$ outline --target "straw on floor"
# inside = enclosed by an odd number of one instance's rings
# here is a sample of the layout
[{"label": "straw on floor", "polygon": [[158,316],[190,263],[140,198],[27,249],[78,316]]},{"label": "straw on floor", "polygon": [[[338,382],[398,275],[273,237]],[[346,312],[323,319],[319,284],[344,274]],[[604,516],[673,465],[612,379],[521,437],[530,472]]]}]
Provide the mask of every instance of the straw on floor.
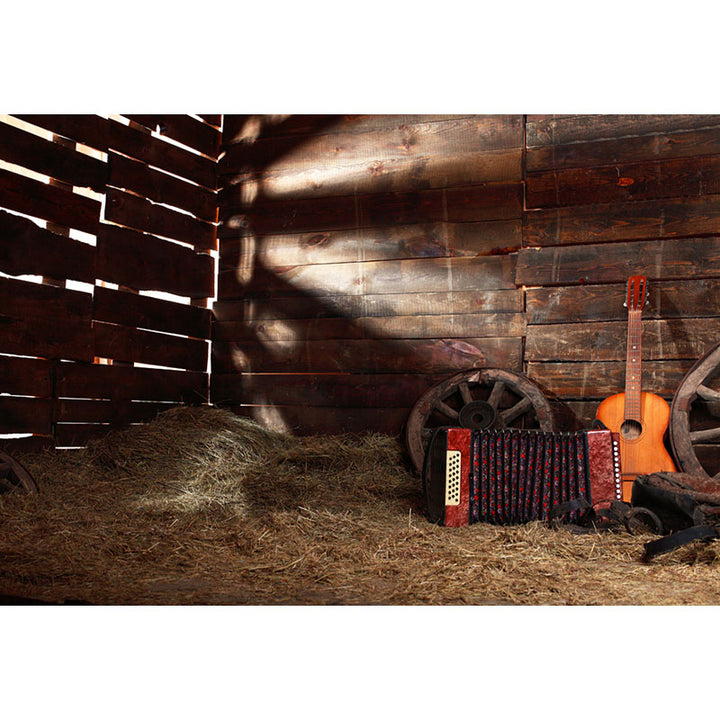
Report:
[{"label": "straw on floor", "polygon": [[40,484],[39,495],[0,495],[0,594],[44,601],[104,604],[353,604],[438,605],[461,604],[578,605],[717,604],[720,600],[720,546],[700,541],[645,565],[640,561],[643,545],[652,536],[632,536],[624,532],[580,535],[536,523],[513,527],[478,525],[455,529],[432,526],[425,517],[421,483],[409,470],[400,440],[382,435],[296,437],[269,432],[250,420],[220,409],[187,407],[167,411],[151,423],[114,433],[80,451],[48,452],[17,456]]}]

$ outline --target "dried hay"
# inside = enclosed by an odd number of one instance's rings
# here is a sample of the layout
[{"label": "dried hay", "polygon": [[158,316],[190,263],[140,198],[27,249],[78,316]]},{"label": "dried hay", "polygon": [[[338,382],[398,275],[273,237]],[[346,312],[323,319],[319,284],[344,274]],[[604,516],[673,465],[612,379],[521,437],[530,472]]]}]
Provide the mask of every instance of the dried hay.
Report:
[{"label": "dried hay", "polygon": [[644,565],[639,560],[646,537],[634,537],[623,532],[580,535],[534,523],[516,527],[480,525],[456,529],[433,526],[426,520],[420,482],[409,470],[399,441],[383,435],[293,437],[269,432],[252,421],[216,408],[180,408],[163,413],[154,422],[112,434],[80,451],[29,454],[19,457],[41,486],[39,495],[0,495],[0,594],[57,602],[111,604],[358,604],[433,605],[466,604],[574,605],[715,604],[720,600],[719,544],[696,543]]}]

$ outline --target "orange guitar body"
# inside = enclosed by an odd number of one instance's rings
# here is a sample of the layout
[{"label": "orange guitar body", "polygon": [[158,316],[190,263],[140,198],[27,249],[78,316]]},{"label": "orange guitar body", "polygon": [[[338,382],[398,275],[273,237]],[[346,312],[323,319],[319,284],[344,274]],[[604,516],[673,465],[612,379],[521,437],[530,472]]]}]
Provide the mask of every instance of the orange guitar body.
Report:
[{"label": "orange guitar body", "polygon": [[651,393],[641,392],[642,419],[640,423],[625,423],[625,393],[620,393],[606,398],[598,408],[596,416],[607,428],[620,435],[620,454],[623,485],[623,500],[630,501],[632,482],[637,475],[663,471],[676,472],[675,465],[664,444],[664,436],[669,423],[670,409],[668,403],[661,397]]}]

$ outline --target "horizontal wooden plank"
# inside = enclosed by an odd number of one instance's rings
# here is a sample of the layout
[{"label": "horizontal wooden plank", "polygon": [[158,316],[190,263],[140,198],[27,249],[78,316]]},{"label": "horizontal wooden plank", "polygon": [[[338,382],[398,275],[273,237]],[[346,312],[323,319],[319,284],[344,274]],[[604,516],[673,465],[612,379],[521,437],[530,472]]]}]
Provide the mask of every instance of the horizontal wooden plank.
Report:
[{"label": "horizontal wooden plank", "polygon": [[418,257],[456,257],[506,253],[520,248],[522,241],[522,224],[520,218],[515,219],[474,223],[431,223],[418,225],[377,227],[348,230],[258,236],[252,235],[222,240],[220,244],[220,263],[222,267],[241,267],[250,260],[267,268],[347,262],[399,259]]},{"label": "horizontal wooden plank", "polygon": [[308,372],[313,373],[332,372],[367,373],[437,373],[481,367],[502,367],[515,370],[520,370],[522,358],[522,338],[477,338],[471,337],[427,340],[402,340],[380,339],[311,341],[303,342],[214,342],[212,349],[212,372],[226,373],[239,372]]},{"label": "horizontal wooden plank", "polygon": [[219,269],[219,297],[227,299],[256,295],[266,296],[279,295],[284,296],[299,295],[326,296],[395,293],[400,289],[406,293],[471,291],[477,288],[488,290],[515,289],[515,270],[517,254],[466,258],[428,258],[360,263],[346,263],[278,268],[273,272],[251,267],[248,271]]},{"label": "horizontal wooden plank", "polygon": [[206,339],[210,337],[212,312],[208,309],[117,290],[98,286],[94,290],[93,318],[98,321]]},{"label": "horizontal wooden plank", "polygon": [[391,317],[415,314],[427,315],[434,314],[498,313],[503,312],[515,313],[523,311],[523,289],[463,291],[371,294],[315,297],[285,297],[278,295],[268,298],[249,298],[242,300],[218,300],[213,303],[213,315],[218,322],[235,321],[242,318],[247,320],[340,317],[348,318],[363,317]]},{"label": "horizontal wooden plank", "polygon": [[225,406],[239,404],[261,405],[266,404],[307,407],[392,407],[409,408],[425,392],[442,380],[447,378],[447,374],[333,374],[298,375],[288,374],[222,374],[214,373],[211,378],[211,403]]},{"label": "horizontal wooden plank", "polygon": [[[236,145],[220,160],[225,202],[232,205],[241,204],[250,190],[263,200],[290,200],[348,195],[355,193],[403,192],[422,189],[459,187],[480,183],[497,183],[518,182],[522,180],[522,148],[478,150],[476,138],[460,138],[448,147],[432,145],[435,138],[429,138],[427,146],[416,146],[416,142],[389,138],[379,147],[368,145],[365,137],[358,138],[356,147],[349,147],[345,139],[330,136],[312,139],[299,149],[291,150],[287,157],[278,158],[267,167],[260,143]],[[269,153],[277,153],[278,140],[271,140]],[[337,141],[345,143],[345,147],[337,147]],[[232,151],[244,151],[237,157],[230,157],[239,153]]]},{"label": "horizontal wooden plank", "polygon": [[[526,303],[528,324],[538,324],[576,322],[591,322],[601,320],[627,320],[627,309],[624,305],[627,296],[626,282],[607,285],[583,285],[563,287],[532,287],[526,289]],[[720,279],[678,280],[649,283],[646,302],[643,308],[643,318],[715,317],[720,311]]]},{"label": "horizontal wooden plank", "polygon": [[236,341],[253,340],[264,342],[340,339],[387,338],[395,339],[406,338],[468,337],[519,337],[525,334],[525,316],[521,313],[489,313],[485,314],[443,315],[418,315],[386,317],[331,318],[297,320],[260,318],[252,321],[246,320],[215,322],[213,329],[213,339],[220,341]]},{"label": "horizontal wooden plank", "polygon": [[[296,137],[300,144],[310,136],[314,137],[341,132],[346,133],[366,134],[374,131],[401,130],[417,124],[457,122],[462,122],[479,117],[485,118],[486,131],[497,139],[493,141],[499,146],[508,128],[507,120],[508,116],[485,116],[453,114],[400,114],[386,115],[378,114],[366,115],[332,114],[244,115],[232,114],[223,116],[223,143],[226,149],[237,143],[253,142],[264,139]],[[497,120],[494,125],[490,122],[493,117]]]},{"label": "horizontal wooden plank", "polygon": [[5,170],[0,169],[0,207],[36,217],[95,235],[98,230],[101,205],[98,201],[60,187],[48,184]]},{"label": "horizontal wooden plank", "polygon": [[96,356],[109,359],[201,371],[207,369],[208,355],[208,343],[202,340],[180,337],[130,327],[99,322],[93,322],[93,331]]},{"label": "horizontal wooden plank", "polygon": [[522,216],[522,187],[520,183],[493,183],[466,187],[410,192],[386,193],[277,201],[250,202],[244,206],[233,206],[226,203],[221,190],[219,217],[222,223],[218,231],[219,237],[235,237],[239,231],[250,231],[258,235],[319,231],[326,232],[334,230],[438,222],[479,222],[518,218]]},{"label": "horizontal wooden plank", "polygon": [[109,121],[101,116],[76,114],[62,115],[45,114],[41,115],[30,115],[22,114],[15,117],[69,139],[84,144],[101,151],[108,150],[108,133]]},{"label": "horizontal wooden plank", "polygon": [[159,115],[155,114],[123,114],[128,118],[162,135],[166,136],[213,158],[217,158],[219,153],[221,134],[217,129],[188,115],[174,114]]},{"label": "horizontal wooden plank", "polygon": [[215,222],[217,218],[217,196],[215,192],[150,167],[146,164],[111,151],[108,158],[109,173],[108,184],[117,188],[129,190],[158,203],[162,203],[183,209],[208,222]]},{"label": "horizontal wooden plank", "polygon": [[46,435],[50,435],[52,431],[52,401],[48,398],[43,399],[35,398],[0,396],[0,433],[14,434],[27,433]]},{"label": "horizontal wooden plank", "polygon": [[[625,360],[627,323],[614,321],[610,322],[578,323],[555,325],[532,325],[528,327],[525,354],[526,361],[602,361]],[[642,349],[643,367],[646,360],[681,359],[696,359],[720,341],[720,318],[686,318],[670,320],[642,320]]]},{"label": "horizontal wooden plank", "polygon": [[329,434],[333,435],[346,434],[381,433],[397,437],[402,432],[411,408],[333,408],[325,407],[301,408],[293,406],[231,406],[230,409],[237,414],[254,419],[263,426],[277,432],[305,436]]},{"label": "horizontal wooden plank", "polygon": [[524,216],[523,242],[525,246],[539,246],[623,241],[654,238],[681,237],[716,233],[720,219],[720,196],[712,195],[699,198],[631,201],[611,204],[577,206],[552,209],[527,211]]},{"label": "horizontal wooden plank", "polygon": [[97,275],[99,279],[140,290],[155,290],[193,298],[205,298],[214,296],[214,275],[215,261],[210,255],[195,253],[192,249],[175,244],[150,235],[112,225],[102,224],[97,242]]},{"label": "horizontal wooden plank", "polygon": [[61,358],[91,361],[93,357],[93,342],[91,328],[92,298],[91,294],[7,278],[0,278],[0,345],[5,353],[50,358]]},{"label": "horizontal wooden plank", "polygon": [[216,248],[215,226],[186,214],[149,201],[136,195],[113,188],[107,188],[105,209],[105,219],[123,226],[188,243],[200,250],[211,250]]},{"label": "horizontal wooden plank", "polygon": [[108,148],[146,163],[152,166],[169,172],[213,190],[216,188],[216,165],[215,161],[182,148],[111,119],[108,123]]},{"label": "horizontal wooden plank", "polygon": [[50,397],[52,393],[53,381],[52,383],[53,363],[48,360],[0,355],[0,393],[6,393],[18,395],[28,395],[42,397]]},{"label": "horizontal wooden plank", "polygon": [[113,365],[74,363],[60,363],[57,367],[57,397],[70,398],[125,400],[153,400],[195,404],[207,402],[207,390],[208,378],[206,373],[177,370],[167,370]]},{"label": "horizontal wooden plank", "polygon": [[620,138],[720,127],[720,115],[703,115],[699,114],[683,115],[678,114],[644,115],[611,114],[610,115],[574,115],[556,116],[552,115],[528,117],[526,135],[527,147],[542,145],[555,145],[603,139]]},{"label": "horizontal wooden plank", "polygon": [[147,422],[153,420],[159,414],[168,409],[178,407],[176,403],[167,403],[136,401],[58,399],[56,403],[56,421],[64,423],[109,423],[114,426],[121,426],[131,423]]},{"label": "horizontal wooden plank", "polygon": [[0,271],[10,275],[34,274],[57,279],[71,279],[94,284],[95,276],[95,247],[49,231],[40,227],[31,220],[0,210]]},{"label": "horizontal wooden plank", "polygon": [[544,170],[598,166],[673,158],[685,158],[717,155],[720,151],[720,126],[706,129],[663,133],[643,136],[593,140],[556,145],[548,145],[528,148],[526,155],[526,169],[529,173]]},{"label": "horizontal wooden plank", "polygon": [[[602,399],[616,393],[623,392],[625,385],[625,362],[529,362],[526,371],[528,377],[538,383],[546,394],[566,399],[571,398],[581,400]],[[692,359],[682,360],[648,361],[642,363],[643,377],[643,390],[661,395],[667,400],[671,399],[681,381],[694,363]]]},{"label": "horizontal wooden plank", "polygon": [[585,168],[574,168],[528,173],[526,177],[526,207],[531,208],[543,208],[563,206],[622,202],[663,198],[698,197],[720,193],[720,155],[704,157],[680,158],[653,162],[619,163],[609,166]]},{"label": "horizontal wooden plank", "polygon": [[107,164],[88,155],[4,123],[0,121],[0,159],[24,167],[78,187],[88,187],[103,193],[108,171]]},{"label": "horizontal wooden plank", "polygon": [[562,285],[627,282],[627,278],[635,274],[645,275],[649,281],[711,278],[720,276],[720,238],[708,237],[629,242],[608,245],[602,244],[574,245],[540,248],[525,248],[518,253],[516,279],[517,285]]}]

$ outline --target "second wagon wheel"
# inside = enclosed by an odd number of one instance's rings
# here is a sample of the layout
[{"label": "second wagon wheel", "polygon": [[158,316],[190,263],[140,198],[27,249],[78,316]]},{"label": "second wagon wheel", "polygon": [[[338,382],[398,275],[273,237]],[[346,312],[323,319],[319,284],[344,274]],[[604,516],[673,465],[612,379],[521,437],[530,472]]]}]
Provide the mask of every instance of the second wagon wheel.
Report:
[{"label": "second wagon wheel", "polygon": [[409,416],[406,429],[406,443],[410,458],[417,472],[421,472],[428,443],[435,429],[444,426],[464,427],[473,429],[496,428],[514,428],[554,430],[554,418],[550,404],[540,388],[526,376],[502,369],[486,368],[464,371],[433,387],[419,398]]},{"label": "second wagon wheel", "polygon": [[720,479],[720,342],[699,358],[680,383],[672,401],[669,426],[669,439],[680,471],[701,477]]}]

